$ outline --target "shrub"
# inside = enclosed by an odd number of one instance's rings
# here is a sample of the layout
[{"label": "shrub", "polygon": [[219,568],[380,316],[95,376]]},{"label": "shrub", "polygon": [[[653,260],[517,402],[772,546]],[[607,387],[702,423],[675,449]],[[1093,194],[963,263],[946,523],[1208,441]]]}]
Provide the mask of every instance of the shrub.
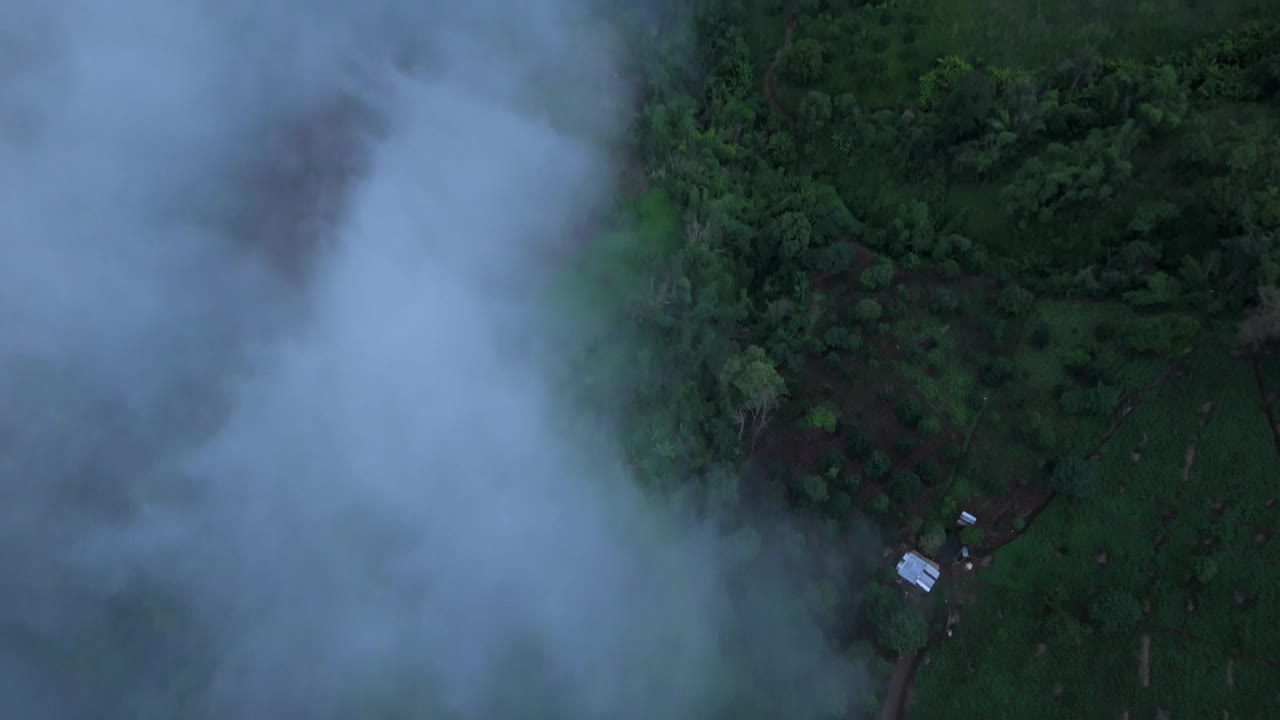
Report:
[{"label": "shrub", "polygon": [[888,456],[879,450],[873,450],[864,463],[864,472],[867,477],[874,480],[885,476],[892,469],[892,462]]},{"label": "shrub", "polygon": [[927,460],[922,460],[915,468],[915,472],[926,486],[934,486],[941,480],[941,473],[938,467],[933,461]]},{"label": "shrub", "polygon": [[927,555],[932,555],[938,551],[945,543],[946,537],[945,531],[940,524],[935,522],[930,524],[922,533],[918,540],[920,549]]},{"label": "shrub", "polygon": [[824,475],[832,476],[838,474],[845,464],[846,460],[845,456],[838,450],[834,448],[829,448],[823,454],[820,461],[820,466]]},{"label": "shrub", "polygon": [[860,274],[860,283],[869,290],[877,290],[888,287],[891,283],[896,272],[892,261],[886,258],[880,258]]},{"label": "shrub", "polygon": [[962,544],[971,548],[980,547],[983,541],[983,530],[974,526],[968,526],[960,529],[960,539]]},{"label": "shrub", "polygon": [[1132,593],[1112,588],[1103,590],[1094,598],[1089,607],[1090,618],[1105,633],[1118,633],[1131,630],[1140,622],[1142,615],[1142,607],[1139,601]]},{"label": "shrub", "polygon": [[1090,497],[1096,489],[1096,477],[1093,467],[1083,459],[1075,456],[1068,456],[1060,459],[1056,464],[1050,479],[1051,488],[1056,492],[1072,498],[1083,499]]},{"label": "shrub", "polygon": [[1037,323],[1032,329],[1027,338],[1027,342],[1030,347],[1037,350],[1041,350],[1045,348],[1050,344],[1051,338],[1051,331],[1048,325],[1044,323]]},{"label": "shrub", "polygon": [[883,514],[887,512],[890,506],[890,501],[887,495],[882,492],[877,492],[872,498],[869,507],[872,511],[878,514]]},{"label": "shrub", "polygon": [[893,440],[893,448],[895,453],[902,457],[908,457],[914,452],[918,445],[917,441],[913,438],[908,436],[901,436]]},{"label": "shrub", "polygon": [[906,504],[918,496],[921,490],[921,482],[919,477],[914,473],[907,471],[900,471],[893,474],[888,487],[892,499],[899,504]]},{"label": "shrub", "polygon": [[1000,294],[997,301],[997,305],[1000,310],[1009,316],[1018,317],[1024,316],[1031,308],[1035,299],[1033,294],[1019,285],[1015,284],[1005,288]]},{"label": "shrub", "polygon": [[929,311],[937,315],[951,315],[955,314],[959,306],[959,302],[956,296],[950,289],[944,288],[939,288],[934,292],[929,305]]},{"label": "shrub", "polygon": [[843,481],[843,485],[850,494],[855,493],[860,489],[862,482],[862,478],[860,474],[854,473],[849,473],[844,476]]},{"label": "shrub", "polygon": [[1200,323],[1193,318],[1179,315],[1168,315],[1159,317],[1139,318],[1127,323],[1121,339],[1127,349],[1139,353],[1150,353],[1166,356],[1171,356],[1182,352],[1194,342],[1200,331]]},{"label": "shrub", "polygon": [[815,82],[823,77],[825,70],[825,53],[822,44],[811,38],[803,38],[794,41],[782,51],[779,60],[781,69],[785,77],[792,82],[803,85]]},{"label": "shrub", "polygon": [[850,434],[848,444],[848,450],[851,455],[860,459],[866,458],[874,449],[874,443],[871,437],[866,433],[859,430]]},{"label": "shrub", "polygon": [[803,477],[800,484],[805,497],[811,504],[818,505],[824,503],[829,499],[828,488],[826,479],[819,475],[811,474]]},{"label": "shrub", "polygon": [[931,436],[938,434],[942,429],[942,422],[937,416],[930,416],[923,419],[920,424],[919,428],[922,433],[926,435]]},{"label": "shrub", "polygon": [[982,365],[980,377],[982,383],[990,387],[997,387],[1005,383],[1012,377],[1015,367],[1011,360],[1001,357],[996,357],[989,360]]},{"label": "shrub", "polygon": [[908,607],[901,607],[890,615],[887,621],[877,625],[878,639],[885,648],[901,655],[910,654],[923,647],[927,643],[928,629],[925,619],[916,611]]},{"label": "shrub", "polygon": [[824,431],[830,433],[835,431],[838,423],[838,418],[836,412],[828,404],[822,404],[813,407],[806,416],[803,423],[805,427]]},{"label": "shrub", "polygon": [[875,321],[881,318],[883,314],[883,310],[880,304],[876,300],[869,298],[864,298],[857,303],[854,308],[854,316],[859,322],[866,323]]},{"label": "shrub", "polygon": [[909,398],[900,402],[897,406],[896,413],[901,422],[909,427],[914,428],[918,426],[923,418],[923,410],[914,399]]}]

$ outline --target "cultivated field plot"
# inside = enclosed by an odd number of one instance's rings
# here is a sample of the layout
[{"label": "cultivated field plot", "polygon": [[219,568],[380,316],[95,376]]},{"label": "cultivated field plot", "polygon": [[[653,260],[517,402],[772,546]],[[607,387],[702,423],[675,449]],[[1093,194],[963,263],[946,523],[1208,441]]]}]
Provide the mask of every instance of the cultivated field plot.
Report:
[{"label": "cultivated field plot", "polygon": [[[1276,500],[1280,493],[1280,464],[1250,361],[1214,349],[1195,353],[1180,364],[1180,370],[1135,408],[1094,460],[1099,484],[1091,500],[1057,499],[1025,535],[997,553],[994,565],[977,578],[982,591],[952,640],[937,645],[918,678],[914,717],[1080,717],[1084,709],[1109,705],[1134,717],[1217,717],[1256,718],[1280,716],[1280,606],[1275,569],[1280,563]],[[1275,376],[1274,363],[1266,363],[1264,376]]]}]

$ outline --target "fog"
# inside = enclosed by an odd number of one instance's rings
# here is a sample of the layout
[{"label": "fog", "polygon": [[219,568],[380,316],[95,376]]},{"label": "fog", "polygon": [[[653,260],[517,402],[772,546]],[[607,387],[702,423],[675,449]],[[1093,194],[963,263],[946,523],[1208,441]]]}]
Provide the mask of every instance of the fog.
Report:
[{"label": "fog", "polygon": [[850,672],[828,652],[781,573],[737,583],[716,534],[635,488],[608,428],[612,419],[575,417],[551,377],[573,345],[537,298],[568,227],[610,197],[616,164],[609,141],[623,132],[626,89],[611,84],[621,52],[616,35],[577,0],[480,0],[462,4],[400,0],[8,0],[0,6],[0,595],[0,717],[28,720],[95,718],[708,718],[747,702],[734,717],[813,717],[823,688]]}]

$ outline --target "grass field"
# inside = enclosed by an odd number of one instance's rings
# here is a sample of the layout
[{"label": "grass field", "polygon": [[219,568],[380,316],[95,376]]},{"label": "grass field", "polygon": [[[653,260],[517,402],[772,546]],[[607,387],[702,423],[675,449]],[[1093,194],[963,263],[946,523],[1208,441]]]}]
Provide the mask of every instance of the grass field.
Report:
[{"label": "grass field", "polygon": [[[914,717],[1080,717],[1085,708],[1110,707],[1135,717],[1153,717],[1160,708],[1173,710],[1173,716],[1261,718],[1280,714],[1280,658],[1280,582],[1273,571],[1280,563],[1280,540],[1274,507],[1279,493],[1280,466],[1248,360],[1224,357],[1222,350],[1203,350],[1185,359],[1185,374],[1164,384],[1135,409],[1094,461],[1099,479],[1097,498],[1077,503],[1060,497],[1026,534],[1000,551],[992,566],[975,579],[976,603],[961,610],[963,617],[954,638],[930,653],[932,661],[919,672]],[[1137,623],[1108,634],[1089,610],[1104,588],[1133,597],[1144,609]],[[1139,652],[1144,634],[1150,637],[1149,687],[1141,687]],[[1234,687],[1226,681],[1230,662]]]}]

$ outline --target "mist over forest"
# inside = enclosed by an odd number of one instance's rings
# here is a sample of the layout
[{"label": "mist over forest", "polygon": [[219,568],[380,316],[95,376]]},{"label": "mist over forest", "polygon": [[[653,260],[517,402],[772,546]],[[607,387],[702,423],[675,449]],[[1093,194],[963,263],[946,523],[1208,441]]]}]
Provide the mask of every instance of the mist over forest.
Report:
[{"label": "mist over forest", "polygon": [[[571,228],[612,201],[632,91],[617,79],[623,51],[608,18],[585,2],[317,2],[12,0],[0,8],[0,201],[0,567],[0,717],[28,720],[131,718],[609,718],[802,717],[817,711],[814,683],[843,687],[859,675],[833,652],[775,563],[745,575],[715,525],[638,486],[616,433],[621,417],[569,400],[559,370],[590,338],[546,300]],[[602,88],[616,103],[574,101],[577,86]]]}]

